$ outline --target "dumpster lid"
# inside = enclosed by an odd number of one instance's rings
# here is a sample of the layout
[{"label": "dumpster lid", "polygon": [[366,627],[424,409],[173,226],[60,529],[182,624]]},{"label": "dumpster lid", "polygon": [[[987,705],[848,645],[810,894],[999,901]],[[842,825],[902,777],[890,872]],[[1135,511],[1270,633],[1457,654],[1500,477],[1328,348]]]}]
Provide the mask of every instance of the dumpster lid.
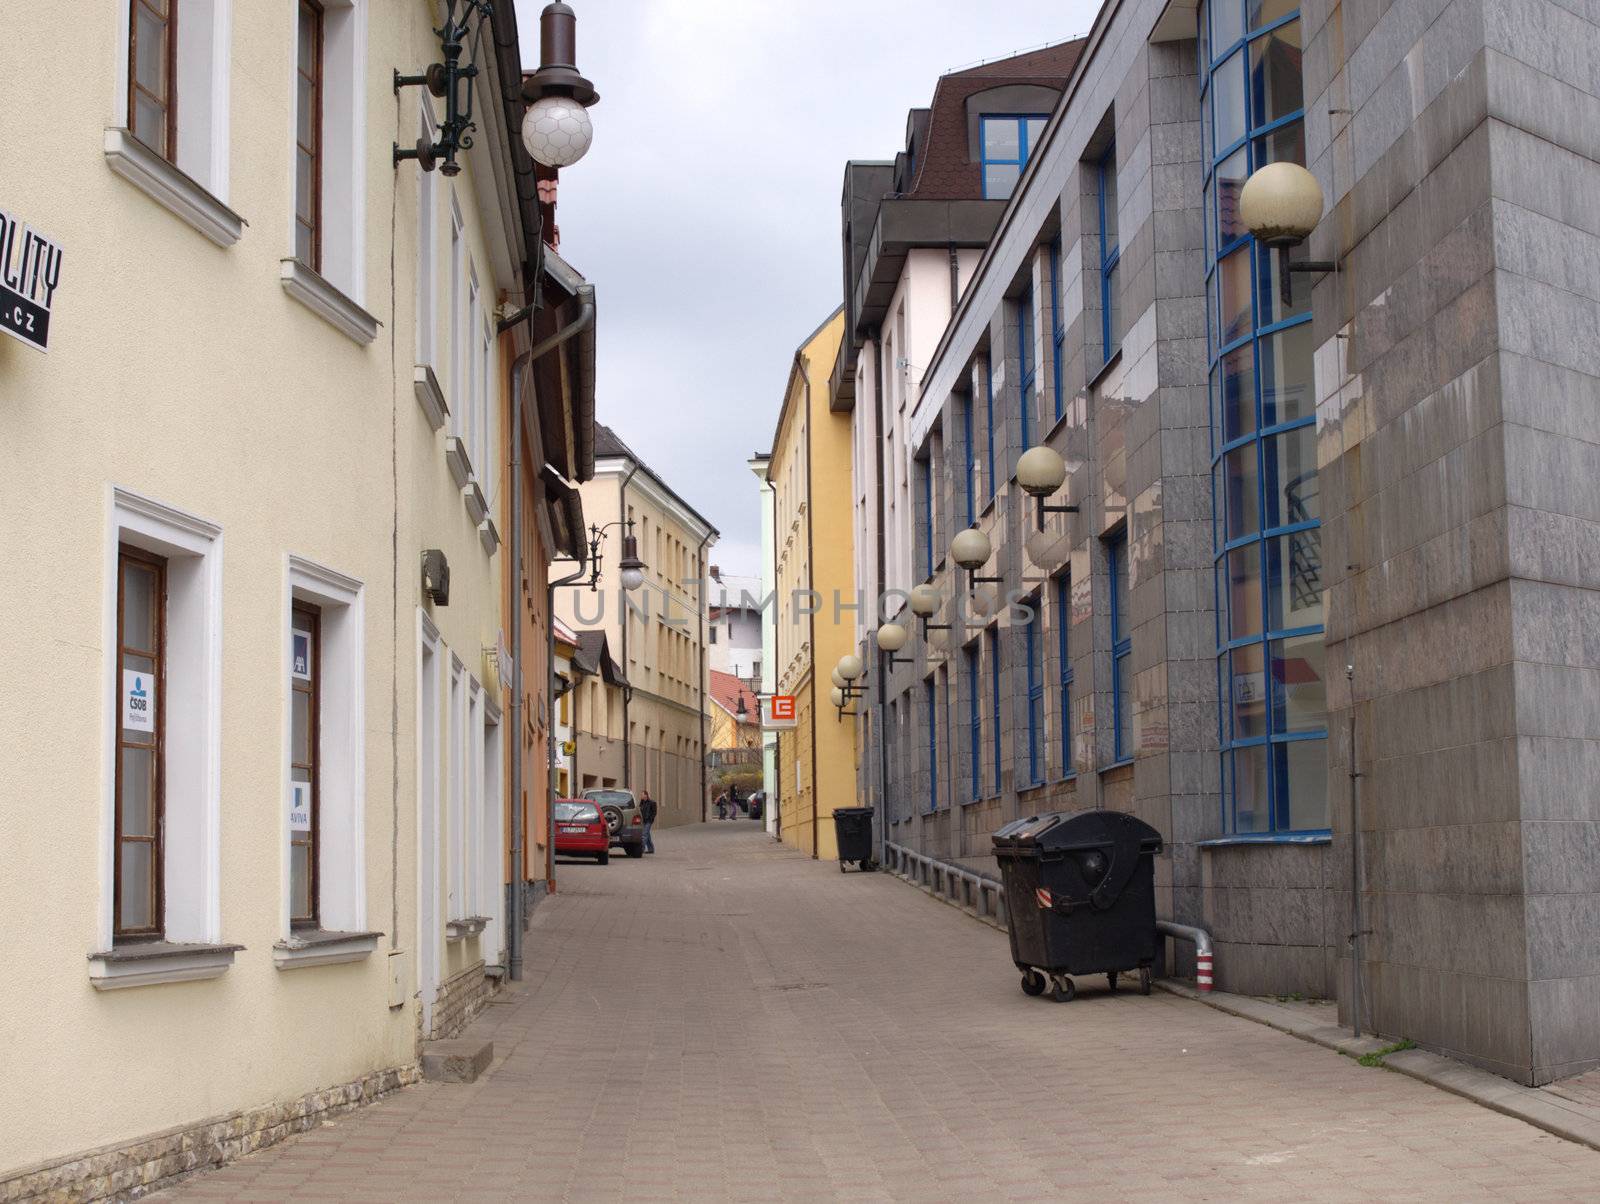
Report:
[{"label": "dumpster lid", "polygon": [[992,834],[992,842],[996,849],[1013,849],[1041,846],[1041,836],[1067,818],[1066,813],[1046,812],[1037,815],[1022,817],[1006,824]]},{"label": "dumpster lid", "polygon": [[875,809],[871,807],[845,807],[843,808],[835,808],[832,813],[836,817],[843,817],[870,816],[875,813]]},{"label": "dumpster lid", "polygon": [[1033,837],[1041,849],[1072,849],[1102,847],[1125,843],[1137,845],[1141,851],[1159,852],[1162,846],[1161,832],[1136,816],[1111,810],[1089,809],[1065,815],[1054,816],[1059,822],[1040,828]]}]

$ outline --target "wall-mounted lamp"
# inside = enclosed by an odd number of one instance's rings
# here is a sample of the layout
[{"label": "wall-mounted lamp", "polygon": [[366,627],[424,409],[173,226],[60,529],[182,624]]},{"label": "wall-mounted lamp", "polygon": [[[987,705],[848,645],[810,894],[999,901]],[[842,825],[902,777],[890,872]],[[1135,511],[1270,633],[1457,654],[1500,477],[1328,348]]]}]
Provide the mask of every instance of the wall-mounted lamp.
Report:
[{"label": "wall-mounted lamp", "polygon": [[472,147],[474,82],[479,70],[474,62],[460,63],[462,52],[471,34],[471,25],[476,17],[481,43],[482,23],[490,18],[492,7],[490,0],[445,0],[443,24],[433,32],[440,39],[443,61],[432,64],[419,74],[403,75],[396,69],[392,78],[395,93],[408,86],[425,86],[433,96],[446,99],[446,115],[438,130],[438,141],[431,144],[420,138],[412,149],[394,145],[393,160],[396,166],[403,160],[416,159],[424,171],[432,171],[437,166],[447,177],[459,174],[460,166],[456,160],[458,151]]},{"label": "wall-mounted lamp", "polygon": [[530,102],[521,130],[524,145],[534,160],[547,167],[558,168],[573,165],[584,156],[592,143],[593,129],[587,110],[600,99],[592,84],[578,72],[575,63],[575,11],[567,4],[558,2],[547,5],[541,15],[541,66],[523,81],[522,97]]},{"label": "wall-mounted lamp", "polygon": [[1317,260],[1290,261],[1289,251],[1307,240],[1321,219],[1324,207],[1324,197],[1320,184],[1308,169],[1294,162],[1283,161],[1266,165],[1250,175],[1239,194],[1238,211],[1241,222],[1257,241],[1281,253],[1281,290],[1286,304],[1292,297],[1291,273],[1327,274],[1337,270],[1337,262]]},{"label": "wall-mounted lamp", "polygon": [[443,551],[439,549],[427,549],[422,554],[422,588],[436,606],[447,606],[449,602],[450,576],[448,561]]},{"label": "wall-mounted lamp", "polygon": [[895,655],[907,642],[909,635],[905,627],[893,622],[884,622],[878,629],[876,635],[877,645],[880,651],[887,654],[887,665],[891,670],[895,664],[914,664],[914,657],[899,657]]},{"label": "wall-mounted lamp", "polygon": [[990,540],[976,525],[957,532],[949,547],[950,558],[968,572],[969,586],[982,583],[1003,583],[1003,577],[986,577],[975,575],[989,561],[992,551]]},{"label": "wall-mounted lamp", "polygon": [[1017,463],[1017,480],[1022,489],[1036,500],[1036,529],[1044,530],[1046,513],[1078,513],[1079,507],[1072,505],[1050,505],[1044,500],[1058,491],[1066,480],[1066,465],[1064,459],[1048,446],[1038,445],[1023,453]]},{"label": "wall-mounted lamp", "polygon": [[919,619],[924,633],[934,630],[950,630],[951,624],[937,624],[927,621],[937,612],[943,601],[942,597],[932,585],[924,583],[916,586],[911,590],[908,604],[912,614]]}]

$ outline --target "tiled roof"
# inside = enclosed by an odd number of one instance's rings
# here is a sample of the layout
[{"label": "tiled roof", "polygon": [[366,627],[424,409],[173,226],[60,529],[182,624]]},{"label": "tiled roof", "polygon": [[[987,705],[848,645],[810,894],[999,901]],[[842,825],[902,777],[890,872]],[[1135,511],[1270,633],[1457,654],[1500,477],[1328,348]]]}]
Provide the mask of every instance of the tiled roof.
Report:
[{"label": "tiled roof", "polygon": [[737,715],[739,697],[744,697],[746,711],[746,722],[759,722],[759,707],[757,698],[736,675],[715,670],[709,670],[709,686],[712,699],[731,715]]},{"label": "tiled roof", "polygon": [[965,100],[977,93],[1006,84],[1029,84],[1062,90],[1087,41],[1078,39],[950,73],[940,78],[935,89],[927,132],[910,190],[903,195],[920,199],[953,200],[983,198],[979,164],[969,155]]}]

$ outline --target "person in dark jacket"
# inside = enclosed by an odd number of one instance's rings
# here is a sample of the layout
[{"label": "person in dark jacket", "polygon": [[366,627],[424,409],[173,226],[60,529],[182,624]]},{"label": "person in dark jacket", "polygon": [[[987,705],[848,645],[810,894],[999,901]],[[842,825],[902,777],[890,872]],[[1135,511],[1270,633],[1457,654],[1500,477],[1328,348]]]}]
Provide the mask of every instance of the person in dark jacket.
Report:
[{"label": "person in dark jacket", "polygon": [[658,813],[658,806],[656,802],[650,795],[648,790],[643,790],[639,804],[640,816],[643,826],[643,838],[644,852],[651,855],[655,852],[652,836],[652,829]]}]

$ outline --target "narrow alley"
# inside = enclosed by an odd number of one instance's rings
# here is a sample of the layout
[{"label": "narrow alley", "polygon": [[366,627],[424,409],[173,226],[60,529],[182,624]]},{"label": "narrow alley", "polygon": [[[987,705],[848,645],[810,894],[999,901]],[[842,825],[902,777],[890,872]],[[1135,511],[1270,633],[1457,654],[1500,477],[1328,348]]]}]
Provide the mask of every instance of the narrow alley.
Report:
[{"label": "narrow alley", "polygon": [[1084,980],[1078,1000],[1063,1006],[1020,994],[1003,935],[883,874],[847,874],[776,845],[748,823],[711,824],[659,833],[657,857],[558,868],[559,892],[538,908],[528,940],[529,979],[486,1010],[473,1031],[492,1034],[496,1061],[473,1085],[419,1084],[307,1134],[183,1183],[159,1198],[188,1200],[603,1199],[1241,1199],[1579,1198],[1600,1184],[1600,1154],[1424,1085],[1166,993],[1107,995],[1102,980]]}]

